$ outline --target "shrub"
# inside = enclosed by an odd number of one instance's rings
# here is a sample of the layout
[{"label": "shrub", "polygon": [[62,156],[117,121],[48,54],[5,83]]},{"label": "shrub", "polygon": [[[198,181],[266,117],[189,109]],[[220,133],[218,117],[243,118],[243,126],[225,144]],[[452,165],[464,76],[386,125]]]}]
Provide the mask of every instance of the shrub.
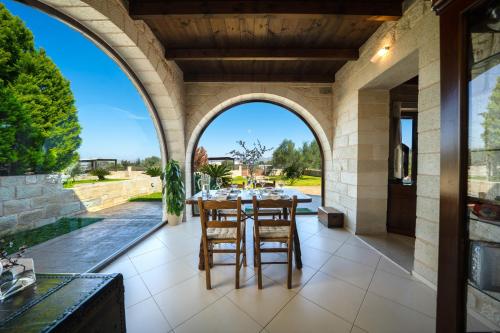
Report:
[{"label": "shrub", "polygon": [[90,171],[90,174],[94,176],[97,176],[99,181],[105,180],[107,175],[111,174],[110,173],[109,171],[103,168],[97,168],[95,169]]},{"label": "shrub", "polygon": [[200,172],[204,173],[210,176],[215,185],[218,178],[222,179],[222,185],[227,187],[230,183],[231,177],[231,168],[227,165],[223,164],[219,165],[211,164],[205,164],[200,170]]},{"label": "shrub", "polygon": [[297,164],[291,164],[290,166],[286,167],[283,171],[284,178],[288,180],[290,185],[292,185],[301,177],[303,173],[303,169]]},{"label": "shrub", "polygon": [[148,167],[144,173],[152,177],[158,177],[162,175],[162,171],[160,167],[152,166],[150,167]]}]

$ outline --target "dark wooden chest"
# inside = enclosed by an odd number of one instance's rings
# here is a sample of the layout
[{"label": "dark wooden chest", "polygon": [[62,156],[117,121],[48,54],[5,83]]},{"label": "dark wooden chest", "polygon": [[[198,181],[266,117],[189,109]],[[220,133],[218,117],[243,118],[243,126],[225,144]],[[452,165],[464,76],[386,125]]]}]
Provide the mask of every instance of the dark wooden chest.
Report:
[{"label": "dark wooden chest", "polygon": [[344,214],[341,212],[331,207],[328,207],[322,206],[318,208],[318,218],[321,223],[329,228],[339,227],[343,227]]},{"label": "dark wooden chest", "polygon": [[20,332],[24,333],[35,332],[126,332],[125,321],[123,276],[120,274],[37,274],[37,280],[35,285],[24,290],[0,303],[0,332]]}]

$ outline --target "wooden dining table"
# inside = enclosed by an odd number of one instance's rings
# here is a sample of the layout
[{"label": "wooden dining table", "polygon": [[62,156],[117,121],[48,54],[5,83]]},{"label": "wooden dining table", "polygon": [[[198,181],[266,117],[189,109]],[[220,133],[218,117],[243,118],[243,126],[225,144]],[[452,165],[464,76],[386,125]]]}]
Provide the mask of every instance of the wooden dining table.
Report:
[{"label": "wooden dining table", "polygon": [[[262,199],[262,189],[238,189],[238,192],[228,196],[228,200],[236,200],[236,198],[240,196],[242,204],[253,204],[253,196],[256,196],[258,201]],[[282,198],[286,199],[287,198],[291,200],[293,196],[297,196],[297,203],[308,203],[312,202],[312,198],[295,189],[285,188],[280,190]],[[302,267],[300,241],[295,223],[294,238],[294,252],[296,268],[301,269]],[[206,193],[199,192],[186,200],[186,204],[192,204],[194,205],[198,203],[198,198],[201,197],[203,201],[210,200],[215,200],[217,190],[211,190],[207,197]],[[200,240],[199,270],[204,270],[204,262],[201,249],[202,249],[202,244]],[[288,216],[288,210],[283,207],[283,216],[286,220]],[[216,217],[216,212],[212,213],[214,220]],[[252,218],[252,216],[248,216],[248,218]]]}]

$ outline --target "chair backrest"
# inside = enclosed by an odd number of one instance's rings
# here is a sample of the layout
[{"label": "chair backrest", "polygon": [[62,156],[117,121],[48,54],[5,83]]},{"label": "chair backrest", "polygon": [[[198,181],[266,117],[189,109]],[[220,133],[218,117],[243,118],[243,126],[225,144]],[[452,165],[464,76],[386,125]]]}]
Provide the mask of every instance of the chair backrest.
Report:
[{"label": "chair backrest", "polygon": [[[198,204],[200,215],[200,219],[202,230],[202,236],[206,238],[207,232],[207,228],[236,228],[237,239],[240,239],[240,226],[242,221],[241,202],[241,198],[239,197],[235,200],[225,200],[221,201],[213,200],[207,200],[203,201],[202,197],[198,197]],[[212,219],[211,211],[219,209],[235,209],[237,212],[236,217],[236,221],[220,221]]]},{"label": "chair backrest", "polygon": [[[259,236],[259,226],[290,226],[290,232],[289,237],[292,237],[295,224],[295,220],[297,203],[297,196],[294,195],[291,200],[281,199],[276,200],[272,199],[257,200],[257,196],[253,196],[253,210],[256,236]],[[289,209],[288,219],[284,218],[275,220],[261,219],[259,215],[259,208],[272,208]]]}]

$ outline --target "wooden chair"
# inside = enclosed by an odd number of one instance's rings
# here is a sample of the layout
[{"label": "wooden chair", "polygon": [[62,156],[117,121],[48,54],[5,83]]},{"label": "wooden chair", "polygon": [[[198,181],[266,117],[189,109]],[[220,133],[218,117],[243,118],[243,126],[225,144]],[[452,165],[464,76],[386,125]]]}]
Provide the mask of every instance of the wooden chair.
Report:
[{"label": "wooden chair", "polygon": [[[276,200],[268,199],[258,201],[254,195],[253,200],[254,226],[254,251],[255,263],[257,267],[258,281],[258,288],[262,290],[262,264],[287,264],[288,270],[287,286],[289,290],[292,285],[292,266],[293,254],[292,256],[295,227],[295,218],[297,203],[297,197],[293,196],[292,200]],[[259,210],[263,208],[272,208],[289,209],[288,219],[269,220],[269,219],[260,219]],[[262,262],[262,253],[270,253],[283,252],[287,253],[287,262]],[[274,242],[285,244],[286,248],[280,247],[262,247],[262,244]]]},{"label": "wooden chair", "polygon": [[[198,198],[198,205],[200,213],[200,217],[202,232],[202,240],[201,245],[203,248],[204,266],[206,273],[206,288],[211,290],[210,267],[213,262],[213,253],[236,253],[235,267],[235,288],[239,289],[239,272],[242,265],[246,266],[246,248],[245,223],[242,217],[241,208],[241,197],[234,201],[203,201],[202,198]],[[235,221],[220,221],[212,220],[212,211],[216,211],[221,209],[235,209],[237,212]],[[214,245],[223,243],[230,244],[235,244],[235,249],[215,249]],[[228,264],[233,266],[233,263]]]}]

